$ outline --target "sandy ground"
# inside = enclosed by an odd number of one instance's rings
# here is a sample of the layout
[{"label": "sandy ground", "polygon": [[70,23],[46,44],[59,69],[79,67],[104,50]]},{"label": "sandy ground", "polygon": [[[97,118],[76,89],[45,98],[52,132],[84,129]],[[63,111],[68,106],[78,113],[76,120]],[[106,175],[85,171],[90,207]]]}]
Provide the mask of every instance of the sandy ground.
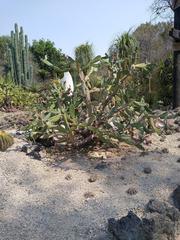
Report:
[{"label": "sandy ground", "polygon": [[[15,138],[15,144],[5,152],[0,152],[0,240],[88,240],[92,239],[99,240],[108,240],[112,239],[107,230],[107,219],[112,217],[119,218],[126,214],[130,210],[134,210],[136,213],[141,214],[141,210],[152,197],[161,200],[171,201],[170,195],[174,189],[180,182],[180,165],[177,161],[180,157],[180,141],[176,140],[180,137],[180,133],[167,136],[165,142],[160,142],[158,136],[152,136],[153,143],[149,148],[149,153],[144,156],[138,152],[124,158],[119,157],[111,159],[111,158],[104,160],[105,164],[104,169],[96,169],[97,165],[97,160],[90,161],[84,157],[78,156],[57,162],[50,166],[47,165],[47,158],[40,161],[31,158],[24,153],[20,151],[20,147],[25,144],[24,140]],[[125,192],[132,187],[136,188],[138,194],[134,195],[129,195]],[[96,182],[90,183],[88,180],[92,174],[96,174],[97,178]],[[143,171],[144,167],[151,167],[152,173],[147,175]],[[168,148],[169,153],[160,153],[156,148],[161,149]],[[83,195],[89,192],[89,198]]]}]

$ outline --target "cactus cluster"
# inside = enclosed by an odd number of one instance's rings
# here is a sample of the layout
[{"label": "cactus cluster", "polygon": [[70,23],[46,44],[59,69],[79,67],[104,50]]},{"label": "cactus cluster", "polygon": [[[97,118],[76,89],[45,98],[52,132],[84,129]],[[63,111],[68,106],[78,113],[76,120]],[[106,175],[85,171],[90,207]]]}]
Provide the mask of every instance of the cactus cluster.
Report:
[{"label": "cactus cluster", "polygon": [[27,35],[24,35],[23,29],[24,28],[20,27],[20,32],[17,24],[15,24],[15,30],[11,32],[11,42],[9,48],[8,46],[9,63],[11,71],[11,77],[14,82],[19,85],[28,85],[32,82],[33,76],[33,69],[31,63],[30,65],[29,52],[29,48],[28,39]]}]

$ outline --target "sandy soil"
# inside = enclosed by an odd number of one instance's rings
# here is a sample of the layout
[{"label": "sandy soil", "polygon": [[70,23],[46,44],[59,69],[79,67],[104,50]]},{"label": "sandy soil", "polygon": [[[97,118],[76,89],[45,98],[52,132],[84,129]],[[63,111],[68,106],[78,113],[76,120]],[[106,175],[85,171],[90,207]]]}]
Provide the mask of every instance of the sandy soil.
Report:
[{"label": "sandy soil", "polygon": [[[178,138],[180,138],[180,134],[168,135],[164,143],[159,141],[159,136],[154,135],[151,137],[153,143],[149,148],[149,153],[145,155],[138,152],[132,154],[124,158],[119,157],[102,160],[89,160],[85,157],[78,155],[62,160],[58,160],[58,155],[53,164],[48,165],[48,159],[45,158],[40,161],[31,158],[19,150],[26,141],[16,138],[13,146],[5,152],[0,152],[0,240],[88,240],[92,239],[99,240],[108,240],[112,239],[107,230],[107,219],[112,217],[119,218],[126,214],[130,210],[134,210],[136,213],[141,214],[141,210],[152,197],[161,200],[171,201],[170,194],[180,182],[180,165],[177,161],[180,157],[180,151]],[[137,191],[137,195],[129,195],[126,191],[133,186]],[[145,167],[151,167],[152,173],[147,175],[143,171]],[[87,180],[92,176],[96,175],[97,180],[91,183]],[[163,153],[157,149],[168,148],[169,153]]]}]

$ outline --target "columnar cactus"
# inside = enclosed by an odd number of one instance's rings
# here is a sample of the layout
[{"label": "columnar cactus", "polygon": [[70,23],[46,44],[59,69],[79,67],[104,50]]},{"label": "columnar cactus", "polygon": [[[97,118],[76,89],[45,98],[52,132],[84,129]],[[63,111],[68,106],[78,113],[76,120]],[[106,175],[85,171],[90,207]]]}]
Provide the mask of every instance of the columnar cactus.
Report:
[{"label": "columnar cactus", "polygon": [[33,69],[31,63],[30,65],[29,56],[29,49],[28,38],[26,34],[24,37],[23,29],[24,28],[20,27],[20,32],[17,24],[15,24],[15,31],[11,31],[11,43],[8,50],[9,58],[9,62],[11,70],[11,76],[14,82],[19,85],[28,85],[32,82],[33,74]]}]

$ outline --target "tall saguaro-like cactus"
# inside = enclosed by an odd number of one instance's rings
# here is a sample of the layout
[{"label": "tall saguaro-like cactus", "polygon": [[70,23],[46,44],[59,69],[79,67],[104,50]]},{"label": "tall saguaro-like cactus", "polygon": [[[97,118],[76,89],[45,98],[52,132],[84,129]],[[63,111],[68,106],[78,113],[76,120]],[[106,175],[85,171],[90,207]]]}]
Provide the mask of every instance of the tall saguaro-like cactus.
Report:
[{"label": "tall saguaro-like cactus", "polygon": [[11,76],[14,82],[19,85],[28,85],[32,83],[33,75],[33,68],[29,60],[29,48],[28,39],[27,35],[24,35],[23,29],[24,28],[20,27],[20,32],[16,23],[15,25],[15,30],[11,32],[11,42],[8,51],[10,68],[11,70]]}]

